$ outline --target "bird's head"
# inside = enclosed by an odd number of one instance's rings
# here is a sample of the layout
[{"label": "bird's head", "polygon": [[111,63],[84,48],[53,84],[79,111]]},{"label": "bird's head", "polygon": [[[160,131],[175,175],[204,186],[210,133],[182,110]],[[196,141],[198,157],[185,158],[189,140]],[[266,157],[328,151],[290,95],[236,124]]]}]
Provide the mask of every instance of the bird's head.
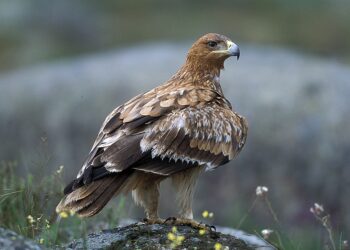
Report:
[{"label": "bird's head", "polygon": [[228,38],[226,36],[214,33],[209,33],[199,38],[191,47],[187,56],[187,63],[197,64],[201,64],[213,67],[216,67],[220,69],[223,68],[224,61],[231,56],[236,56],[239,60],[240,52],[239,47]]}]

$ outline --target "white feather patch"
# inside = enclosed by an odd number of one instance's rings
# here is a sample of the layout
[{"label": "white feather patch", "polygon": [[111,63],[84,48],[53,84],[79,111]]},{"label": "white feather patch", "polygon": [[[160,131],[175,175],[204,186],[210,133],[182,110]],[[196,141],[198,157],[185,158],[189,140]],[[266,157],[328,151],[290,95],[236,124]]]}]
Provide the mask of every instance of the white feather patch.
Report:
[{"label": "white feather patch", "polygon": [[119,132],[112,136],[105,137],[102,141],[98,146],[100,148],[108,147],[109,146],[116,142],[120,137],[126,134],[126,130],[120,130]]}]

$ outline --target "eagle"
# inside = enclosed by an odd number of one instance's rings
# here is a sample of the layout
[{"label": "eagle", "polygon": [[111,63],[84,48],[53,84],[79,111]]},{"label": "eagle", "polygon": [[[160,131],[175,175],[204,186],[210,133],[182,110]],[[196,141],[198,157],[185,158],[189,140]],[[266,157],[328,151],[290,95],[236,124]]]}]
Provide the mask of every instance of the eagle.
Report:
[{"label": "eagle", "polygon": [[149,223],[161,223],[166,221],[158,217],[158,204],[160,183],[170,177],[176,192],[176,201],[179,208],[175,223],[201,227],[193,218],[192,204],[195,185],[199,174],[206,170],[212,170],[232,160],[242,149],[246,141],[248,127],[246,119],[234,111],[229,101],[225,98],[220,83],[220,72],[224,67],[224,61],[232,56],[240,57],[239,47],[224,35],[210,33],[201,37],[193,44],[188,53],[184,65],[165,83],[145,93],[138,95],[113,110],[104,121],[88,156],[77,176],[64,190],[64,196],[56,208],[57,213],[71,211],[82,217],[88,217],[97,214],[109,201],[114,196],[131,192],[134,202],[143,207],[146,215],[145,221]]}]

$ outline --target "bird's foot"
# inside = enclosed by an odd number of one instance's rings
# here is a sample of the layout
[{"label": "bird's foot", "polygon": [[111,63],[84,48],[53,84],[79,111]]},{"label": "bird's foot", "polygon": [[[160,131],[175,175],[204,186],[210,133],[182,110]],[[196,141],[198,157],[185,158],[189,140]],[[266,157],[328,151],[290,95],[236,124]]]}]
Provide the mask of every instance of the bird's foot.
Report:
[{"label": "bird's foot", "polygon": [[158,218],[144,218],[143,221],[145,224],[151,224],[149,225],[156,224],[162,224],[166,221],[164,219]]},{"label": "bird's foot", "polygon": [[198,222],[192,219],[180,218],[172,217],[170,217],[163,221],[164,224],[168,224],[176,226],[177,225],[182,225],[189,226],[195,229],[202,230],[204,230],[212,232],[216,232],[216,230],[215,226],[204,224],[200,222]]}]

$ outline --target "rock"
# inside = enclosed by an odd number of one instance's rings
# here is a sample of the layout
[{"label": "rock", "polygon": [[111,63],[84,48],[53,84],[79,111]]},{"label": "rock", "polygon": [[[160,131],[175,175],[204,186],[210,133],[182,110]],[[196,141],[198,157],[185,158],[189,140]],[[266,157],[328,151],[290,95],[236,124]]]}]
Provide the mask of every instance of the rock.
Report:
[{"label": "rock", "polygon": [[0,249],[13,250],[38,250],[42,249],[41,247],[31,240],[27,239],[20,235],[19,235],[12,231],[7,229],[1,228],[0,229]]},{"label": "rock", "polygon": [[250,247],[254,249],[265,250],[270,250],[277,249],[271,245],[261,238],[255,235],[249,234],[248,233],[241,230],[239,230],[227,227],[223,227],[217,226],[216,229],[217,231],[222,233],[223,234],[231,235],[238,239],[242,240],[243,241]]},{"label": "rock", "polygon": [[[98,233],[89,234],[86,239],[80,239],[73,242],[66,246],[66,249],[82,249],[85,247],[88,249],[128,249],[132,250],[137,249],[171,249],[171,245],[172,241],[168,239],[168,233],[172,231],[172,226],[168,225],[162,225],[158,224],[152,225],[147,225],[143,223],[137,223],[109,230],[103,230],[102,232]],[[220,243],[223,247],[227,246],[229,249],[244,250],[256,249],[256,246],[250,246],[242,240],[231,235],[217,232],[209,232],[200,236],[198,230],[187,226],[177,226],[176,236],[184,235],[184,240],[178,245],[177,249],[214,249],[215,243]],[[264,242],[263,247],[258,249],[275,249]]]},{"label": "rock", "polygon": [[[249,247],[256,249],[258,246],[259,250],[270,250],[275,249],[273,246],[268,243],[263,239],[255,235],[249,234],[248,233],[241,230],[236,229],[232,228],[219,226],[214,226],[216,227],[216,231],[221,233],[224,234],[230,235],[245,242]],[[137,222],[135,221],[137,220],[124,218],[125,219],[120,219],[119,224],[118,222],[118,227],[125,227],[131,224],[133,224]]]}]

